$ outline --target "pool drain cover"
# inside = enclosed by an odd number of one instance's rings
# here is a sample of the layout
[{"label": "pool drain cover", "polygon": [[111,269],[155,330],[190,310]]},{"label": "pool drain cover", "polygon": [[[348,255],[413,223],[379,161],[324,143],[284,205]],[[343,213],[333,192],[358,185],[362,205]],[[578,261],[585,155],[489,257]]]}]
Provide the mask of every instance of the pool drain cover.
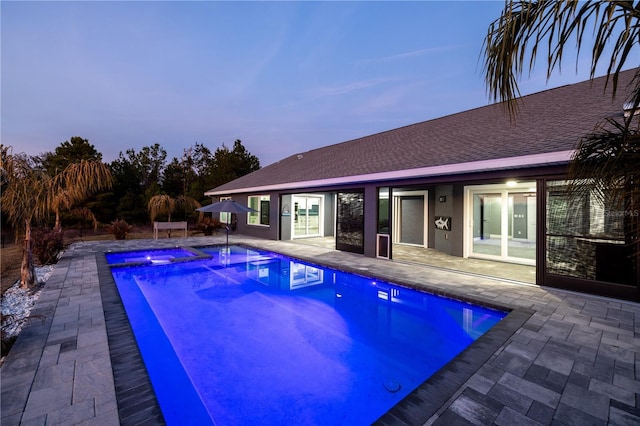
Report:
[{"label": "pool drain cover", "polygon": [[385,380],[384,385],[385,389],[390,392],[394,393],[400,390],[401,386],[395,379],[391,378]]}]

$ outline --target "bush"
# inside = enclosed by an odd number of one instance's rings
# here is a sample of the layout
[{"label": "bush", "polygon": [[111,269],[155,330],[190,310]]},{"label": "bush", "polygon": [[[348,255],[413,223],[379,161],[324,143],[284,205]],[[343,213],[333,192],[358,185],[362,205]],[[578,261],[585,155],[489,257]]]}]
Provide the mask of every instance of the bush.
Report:
[{"label": "bush", "polygon": [[114,234],[116,240],[125,240],[127,236],[134,227],[130,225],[125,221],[121,219],[119,219],[112,222],[106,228],[108,232]]},{"label": "bush", "polygon": [[221,221],[217,218],[206,217],[199,223],[199,228],[203,230],[204,235],[209,236],[218,231],[222,226]]},{"label": "bush", "polygon": [[64,249],[64,242],[62,233],[53,229],[43,228],[39,228],[31,230],[31,243],[32,253],[40,265],[44,265],[56,263],[59,255]]}]

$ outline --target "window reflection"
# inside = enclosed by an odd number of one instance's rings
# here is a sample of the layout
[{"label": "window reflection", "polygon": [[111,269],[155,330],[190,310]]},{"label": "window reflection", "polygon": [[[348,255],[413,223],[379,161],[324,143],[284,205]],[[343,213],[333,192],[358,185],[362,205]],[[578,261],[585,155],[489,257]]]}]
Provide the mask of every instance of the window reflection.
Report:
[{"label": "window reflection", "polygon": [[569,191],[570,181],[547,181],[546,223],[547,227],[546,244],[546,273],[593,280],[626,284],[634,284],[634,268],[630,248],[625,245],[624,226],[624,215],[614,214],[616,210],[595,193],[587,191]]}]

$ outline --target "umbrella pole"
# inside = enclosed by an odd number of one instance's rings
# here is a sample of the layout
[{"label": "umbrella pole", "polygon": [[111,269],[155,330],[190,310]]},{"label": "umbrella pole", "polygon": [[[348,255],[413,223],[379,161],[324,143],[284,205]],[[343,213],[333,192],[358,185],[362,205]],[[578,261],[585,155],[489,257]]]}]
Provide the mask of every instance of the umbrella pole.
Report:
[{"label": "umbrella pole", "polygon": [[226,245],[228,250],[229,240],[228,242],[229,232],[229,221],[231,214],[232,213],[228,213],[227,216],[226,234]]}]

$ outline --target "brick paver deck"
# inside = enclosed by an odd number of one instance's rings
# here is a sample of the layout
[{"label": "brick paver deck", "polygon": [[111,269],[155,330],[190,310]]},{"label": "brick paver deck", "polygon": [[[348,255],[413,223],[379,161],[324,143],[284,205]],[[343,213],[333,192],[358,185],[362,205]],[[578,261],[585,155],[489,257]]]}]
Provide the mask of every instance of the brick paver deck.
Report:
[{"label": "brick paver deck", "polygon": [[[441,293],[515,309],[515,332],[493,339],[501,344],[482,355],[482,349],[473,348],[440,372],[381,419],[379,424],[450,424],[543,425],[559,424],[580,425],[640,425],[640,304],[434,269],[429,267],[377,259],[310,246],[232,236],[230,241],[256,246],[339,268],[353,270]],[[156,247],[199,246],[224,242],[222,236],[115,242],[76,243],[66,251],[48,281],[32,313],[34,318],[21,334],[1,370],[1,425],[77,424],[110,425],[140,423],[155,424],[163,421],[153,404],[153,395],[148,395],[148,380],[143,373],[128,382],[131,388],[117,390],[118,369],[136,362],[128,352],[132,344],[117,338],[110,319],[105,319],[106,304],[114,303],[100,291],[101,277],[95,254],[107,250],[130,250]],[[459,374],[465,367],[473,369],[465,377]],[[448,374],[466,378],[458,384]],[[140,392],[147,402],[140,404]]]}]

